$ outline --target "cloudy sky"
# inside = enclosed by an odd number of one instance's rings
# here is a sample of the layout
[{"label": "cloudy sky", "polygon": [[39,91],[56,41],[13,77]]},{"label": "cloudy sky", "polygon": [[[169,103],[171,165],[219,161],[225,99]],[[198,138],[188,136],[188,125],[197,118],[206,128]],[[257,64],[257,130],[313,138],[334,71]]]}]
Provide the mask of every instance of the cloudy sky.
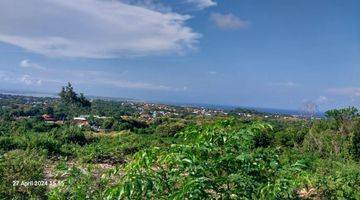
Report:
[{"label": "cloudy sky", "polygon": [[57,92],[62,85],[69,81],[75,85],[76,89],[89,95],[135,98],[152,101],[202,103],[291,109],[296,109],[306,102],[315,102],[323,110],[334,107],[340,107],[352,105],[360,106],[360,1],[356,0],[179,0],[30,0],[24,1],[0,0],[0,89],[22,90],[42,92]]}]

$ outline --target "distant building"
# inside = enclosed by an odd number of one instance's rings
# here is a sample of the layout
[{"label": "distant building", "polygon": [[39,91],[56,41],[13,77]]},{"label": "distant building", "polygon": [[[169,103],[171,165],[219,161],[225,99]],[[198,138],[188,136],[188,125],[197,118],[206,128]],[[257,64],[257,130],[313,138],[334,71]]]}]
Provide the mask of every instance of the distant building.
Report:
[{"label": "distant building", "polygon": [[52,124],[63,125],[64,123],[64,121],[62,120],[58,120],[55,116],[47,114],[43,114],[45,115],[42,115],[42,119],[47,123]]},{"label": "distant building", "polygon": [[76,125],[80,127],[87,126],[89,125],[89,121],[88,123],[87,118],[86,116],[81,116],[73,118],[73,123]]},{"label": "distant building", "polygon": [[55,116],[47,114],[43,114],[45,115],[42,115],[42,119],[47,122],[53,122],[57,121],[57,118]]}]

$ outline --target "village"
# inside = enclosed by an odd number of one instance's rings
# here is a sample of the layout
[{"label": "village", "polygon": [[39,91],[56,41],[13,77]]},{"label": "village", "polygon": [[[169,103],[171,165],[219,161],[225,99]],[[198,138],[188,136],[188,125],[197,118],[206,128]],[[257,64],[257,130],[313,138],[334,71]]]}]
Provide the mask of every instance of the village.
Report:
[{"label": "village", "polygon": [[167,120],[183,122],[194,117],[216,118],[234,117],[239,117],[247,120],[260,119],[260,118],[265,120],[278,119],[289,121],[295,121],[303,119],[303,116],[295,115],[286,115],[275,113],[269,113],[259,112],[255,110],[242,108],[230,109],[225,109],[184,105],[174,105],[137,101],[132,100],[116,101],[100,99],[89,99],[92,105],[91,109],[84,108],[80,109],[76,106],[64,113],[62,107],[67,105],[62,105],[58,98],[44,97],[28,97],[13,95],[0,95],[0,105],[4,114],[8,115],[16,121],[20,121],[28,119],[35,119],[40,120],[49,125],[59,126],[68,125],[75,126],[96,132],[107,132],[125,130],[129,129],[135,131],[141,130],[161,120],[167,119]]}]

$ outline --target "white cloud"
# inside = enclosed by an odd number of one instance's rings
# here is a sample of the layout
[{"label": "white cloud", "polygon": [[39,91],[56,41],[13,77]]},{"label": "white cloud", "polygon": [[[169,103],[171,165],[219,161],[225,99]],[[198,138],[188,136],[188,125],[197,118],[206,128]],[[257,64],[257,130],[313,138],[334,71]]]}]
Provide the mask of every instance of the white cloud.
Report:
[{"label": "white cloud", "polygon": [[28,86],[32,85],[36,86],[40,86],[43,82],[43,80],[32,76],[28,74],[17,74],[13,72],[5,71],[0,71],[0,82],[4,83],[19,84],[23,84]]},{"label": "white cloud", "polygon": [[346,87],[342,88],[331,88],[327,90],[328,93],[334,95],[346,96],[355,97],[360,97],[360,88],[354,87]]},{"label": "white cloud", "polygon": [[25,75],[21,76],[19,79],[18,77],[18,81],[27,85],[40,85],[42,84],[42,80],[40,79],[35,78],[30,76],[31,75]]},{"label": "white cloud", "polygon": [[165,91],[178,90],[178,89],[167,86],[162,85],[158,85],[149,83],[141,82],[134,82],[122,80],[117,80],[101,79],[97,79],[96,78],[95,83],[100,84],[110,85],[119,88],[137,89],[154,90],[161,90]]},{"label": "white cloud", "polygon": [[300,86],[300,84],[290,81],[286,81],[288,82],[281,82],[271,83],[268,85],[273,86],[288,87],[295,87]]},{"label": "white cloud", "polygon": [[191,16],[169,12],[166,13],[139,6],[126,4],[118,1],[90,0],[34,0],[24,1],[2,0],[0,3],[0,41],[18,46],[33,52],[49,56],[72,57],[95,58],[106,58],[126,56],[134,56],[154,54],[173,53],[181,53],[186,50],[194,48],[194,44],[198,41],[200,34],[196,33],[184,24]]},{"label": "white cloud", "polygon": [[22,67],[27,68],[33,68],[43,70],[44,70],[46,69],[42,66],[36,63],[30,62],[29,60],[25,59],[26,60],[22,60],[19,65]]},{"label": "white cloud", "polygon": [[250,22],[241,19],[230,13],[228,14],[212,13],[210,17],[211,17],[211,19],[217,27],[221,28],[222,29],[237,29],[244,28],[248,27],[249,23]]},{"label": "white cloud", "polygon": [[314,101],[318,104],[325,104],[329,102],[329,99],[325,96],[320,96]]},{"label": "white cloud", "polygon": [[[178,91],[182,89],[180,89],[173,87],[160,84],[157,84],[139,80],[133,81],[135,80],[128,80],[125,75],[129,72],[125,71],[118,73],[112,73],[104,71],[90,70],[64,70],[58,71],[60,70],[49,69],[45,75],[46,78],[49,79],[49,77],[55,77],[50,81],[58,84],[63,85],[70,81],[71,82],[77,84],[103,86],[109,86],[117,88],[133,89],[150,90],[174,91]],[[44,80],[43,82],[48,82]]]},{"label": "white cloud", "polygon": [[211,75],[215,75],[219,73],[218,72],[214,71],[211,71],[207,72]]},{"label": "white cloud", "polygon": [[79,72],[70,71],[62,73],[68,78],[64,83],[68,82],[70,80],[74,80],[70,82],[79,84],[104,85],[111,86],[116,88],[133,89],[147,90],[168,91],[180,91],[185,90],[181,87],[174,87],[166,85],[153,83],[148,82],[139,80],[136,81],[132,80],[127,80],[125,76],[122,75],[127,73],[125,72],[118,74],[110,73],[102,71],[83,71]]},{"label": "white cloud", "polygon": [[[166,4],[172,1],[147,0],[119,0],[122,2],[129,4],[146,8],[162,12],[170,12],[173,10],[171,6],[171,4]],[[195,7],[196,10],[201,10],[214,6],[218,5],[217,4],[214,0],[177,0],[175,5],[177,4],[181,4],[185,3],[186,7],[191,7],[193,11]]]},{"label": "white cloud", "polygon": [[165,91],[185,91],[184,87],[174,87],[158,84],[151,83],[142,81],[133,81],[124,79],[121,74],[116,74],[100,71],[69,70],[65,70],[57,71],[59,70],[48,69],[45,73],[27,74],[19,74],[14,72],[6,71],[0,71],[0,82],[5,83],[17,84],[22,84],[28,86],[38,86],[45,85],[59,87],[66,84],[70,81],[71,82],[77,84],[103,86],[110,86],[115,88],[134,89],[144,90]]},{"label": "white cloud", "polygon": [[4,82],[8,82],[12,81],[13,77],[12,79],[12,74],[6,71],[0,71],[0,81]]},{"label": "white cloud", "polygon": [[171,7],[167,6],[166,6],[161,2],[157,0],[121,0],[121,2],[128,4],[129,4],[146,8],[148,9],[157,11],[162,12],[170,12],[172,11]]},{"label": "white cloud", "polygon": [[183,87],[179,86],[179,87],[161,84],[150,82],[152,81],[138,80],[132,80],[127,77],[128,71],[124,71],[119,73],[113,73],[104,71],[90,70],[67,70],[49,69],[43,74],[38,74],[35,76],[42,80],[42,83],[54,83],[57,85],[63,85],[70,81],[75,84],[89,85],[100,86],[109,86],[114,88],[133,89],[145,90],[164,91],[184,91]]},{"label": "white cloud", "polygon": [[211,0],[186,0],[186,2],[193,4],[199,9],[204,9],[210,7],[215,6],[218,4],[215,1]]}]

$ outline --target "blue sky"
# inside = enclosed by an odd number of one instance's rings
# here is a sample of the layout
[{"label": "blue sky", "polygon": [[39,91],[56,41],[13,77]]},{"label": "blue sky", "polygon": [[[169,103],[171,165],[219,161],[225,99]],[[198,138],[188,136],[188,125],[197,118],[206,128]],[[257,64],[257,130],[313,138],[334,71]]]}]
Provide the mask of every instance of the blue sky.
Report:
[{"label": "blue sky", "polygon": [[315,102],[321,110],[360,104],[360,1],[356,0],[185,0],[160,1],[150,0],[37,0],[22,1],[1,0],[0,8],[0,89],[11,89],[50,92],[57,92],[62,85],[69,81],[73,83],[78,91],[93,95],[134,98],[153,101],[220,104],[231,105],[293,109],[297,109],[307,102]]}]

